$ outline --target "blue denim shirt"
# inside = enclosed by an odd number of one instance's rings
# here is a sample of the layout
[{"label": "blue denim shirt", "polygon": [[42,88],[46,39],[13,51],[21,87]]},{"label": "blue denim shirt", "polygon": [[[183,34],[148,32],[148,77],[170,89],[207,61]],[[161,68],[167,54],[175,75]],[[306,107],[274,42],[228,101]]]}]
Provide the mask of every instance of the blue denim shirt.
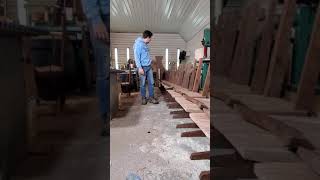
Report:
[{"label": "blue denim shirt", "polygon": [[145,42],[144,42],[142,37],[140,37],[136,39],[133,47],[134,51],[134,55],[137,68],[141,68],[143,66],[150,66],[152,61],[150,56],[149,47]]},{"label": "blue denim shirt", "polygon": [[104,15],[110,15],[110,0],[82,0],[83,10],[87,18],[91,23],[96,24],[101,23],[103,22],[101,16]]}]

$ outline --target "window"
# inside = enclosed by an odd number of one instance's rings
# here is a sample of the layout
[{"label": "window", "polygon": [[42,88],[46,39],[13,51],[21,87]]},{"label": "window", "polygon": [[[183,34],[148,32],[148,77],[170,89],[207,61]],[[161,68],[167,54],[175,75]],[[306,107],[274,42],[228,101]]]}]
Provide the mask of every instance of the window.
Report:
[{"label": "window", "polygon": [[127,62],[130,58],[130,53],[129,55],[130,51],[128,47],[127,50]]},{"label": "window", "polygon": [[166,70],[170,69],[169,68],[168,65],[169,67],[169,62],[168,57],[169,59],[168,54],[168,48],[166,48]]},{"label": "window", "polygon": [[177,49],[177,69],[178,69],[180,61],[179,62],[180,50],[181,49]]},{"label": "window", "polygon": [[115,63],[116,69],[119,69],[118,58],[118,48],[115,48]]}]

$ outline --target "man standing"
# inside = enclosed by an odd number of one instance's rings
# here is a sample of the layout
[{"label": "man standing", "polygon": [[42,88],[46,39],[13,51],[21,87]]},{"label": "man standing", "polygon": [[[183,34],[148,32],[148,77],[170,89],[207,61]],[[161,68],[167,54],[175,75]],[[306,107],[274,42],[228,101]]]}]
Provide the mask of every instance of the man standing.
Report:
[{"label": "man standing", "polygon": [[153,35],[149,30],[147,30],[143,32],[142,37],[138,37],[135,41],[133,49],[134,49],[134,54],[136,65],[137,66],[140,78],[140,91],[142,98],[142,104],[145,105],[147,104],[146,91],[146,78],[148,81],[149,101],[150,102],[154,104],[158,104],[158,101],[155,99],[154,94],[154,84],[153,73],[151,65],[152,60],[150,56],[149,48],[148,44],[149,44]]},{"label": "man standing", "polygon": [[110,75],[110,71],[109,40],[110,8],[110,0],[82,0],[83,9],[85,14],[87,18],[90,31],[92,47],[93,47],[94,57],[96,65],[96,83],[97,93],[99,100],[100,114],[102,119],[103,125],[101,135],[106,136],[110,134],[109,130],[110,110],[110,101],[109,103],[110,95],[110,80],[109,82]]}]

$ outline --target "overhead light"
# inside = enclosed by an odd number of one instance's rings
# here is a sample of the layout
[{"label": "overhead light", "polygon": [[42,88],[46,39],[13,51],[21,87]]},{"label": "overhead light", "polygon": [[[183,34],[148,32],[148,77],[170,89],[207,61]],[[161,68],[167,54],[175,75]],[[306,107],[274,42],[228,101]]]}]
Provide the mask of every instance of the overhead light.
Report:
[{"label": "overhead light", "polygon": [[169,67],[168,54],[168,48],[166,48],[166,69],[167,71]]},{"label": "overhead light", "polygon": [[130,59],[129,48],[127,48],[127,61]]},{"label": "overhead light", "polygon": [[177,69],[178,69],[180,61],[179,62],[180,53],[180,49],[177,49]]},{"label": "overhead light", "polygon": [[119,49],[115,48],[115,61],[116,69],[119,69],[118,58],[118,50]]}]

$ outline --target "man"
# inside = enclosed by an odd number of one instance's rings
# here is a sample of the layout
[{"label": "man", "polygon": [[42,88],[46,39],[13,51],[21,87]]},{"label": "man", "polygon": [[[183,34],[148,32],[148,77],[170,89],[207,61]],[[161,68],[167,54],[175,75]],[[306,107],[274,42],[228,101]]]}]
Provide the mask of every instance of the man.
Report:
[{"label": "man", "polygon": [[142,37],[138,37],[135,41],[133,49],[134,49],[134,54],[136,65],[137,66],[140,78],[140,91],[142,99],[142,105],[146,105],[148,100],[147,101],[146,92],[146,78],[148,81],[149,101],[150,102],[154,104],[158,104],[158,101],[155,99],[154,94],[154,82],[152,69],[151,64],[152,60],[150,56],[149,48],[148,44],[149,44],[153,35],[149,30],[147,30],[143,32]]},{"label": "man", "polygon": [[109,35],[110,9],[109,11],[110,4],[110,0],[82,0],[83,9],[85,14],[87,18],[90,31],[92,47],[93,47],[94,57],[96,65],[96,77],[97,93],[99,100],[100,114],[103,124],[101,135],[106,136],[110,134],[109,129],[110,112],[109,108],[110,90],[110,82],[109,80],[110,74],[109,39]]}]

